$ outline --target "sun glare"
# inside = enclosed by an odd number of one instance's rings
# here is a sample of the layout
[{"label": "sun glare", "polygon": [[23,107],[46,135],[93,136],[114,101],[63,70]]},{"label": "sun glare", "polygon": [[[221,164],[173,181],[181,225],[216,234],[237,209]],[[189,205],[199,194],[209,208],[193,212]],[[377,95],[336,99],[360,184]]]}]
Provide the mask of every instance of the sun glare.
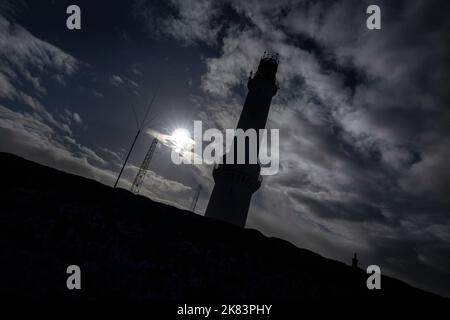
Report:
[{"label": "sun glare", "polygon": [[171,139],[177,149],[184,149],[189,147],[193,145],[194,143],[190,136],[190,132],[185,129],[180,128],[175,130],[174,131],[171,136]]}]

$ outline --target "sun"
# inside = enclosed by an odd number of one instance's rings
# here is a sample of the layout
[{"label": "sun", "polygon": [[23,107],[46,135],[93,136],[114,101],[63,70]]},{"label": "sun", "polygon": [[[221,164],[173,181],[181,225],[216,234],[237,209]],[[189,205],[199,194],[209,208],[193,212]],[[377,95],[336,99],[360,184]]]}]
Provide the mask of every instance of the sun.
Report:
[{"label": "sun", "polygon": [[189,148],[194,144],[194,141],[191,139],[189,131],[185,129],[179,128],[175,130],[174,130],[170,138],[174,145],[176,149],[180,149],[181,150]]}]

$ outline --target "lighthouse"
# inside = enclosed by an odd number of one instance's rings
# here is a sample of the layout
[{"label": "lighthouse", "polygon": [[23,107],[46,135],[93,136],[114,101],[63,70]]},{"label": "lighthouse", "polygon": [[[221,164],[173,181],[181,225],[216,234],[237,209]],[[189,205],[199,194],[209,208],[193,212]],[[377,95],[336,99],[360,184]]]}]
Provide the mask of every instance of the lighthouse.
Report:
[{"label": "lighthouse", "polygon": [[[261,167],[259,162],[255,163],[251,162],[249,152],[254,152],[255,148],[250,148],[248,139],[246,140],[244,149],[246,154],[244,163],[238,163],[235,161],[233,163],[227,163],[227,157],[225,154],[223,163],[216,165],[213,171],[213,176],[215,183],[206,211],[205,216],[222,220],[241,227],[245,227],[249,208],[252,196],[260,187],[262,180],[260,175]],[[266,125],[272,98],[276,93],[278,89],[276,78],[276,74],[279,62],[278,54],[273,54],[264,52],[256,72],[250,75],[248,82],[248,93],[236,128],[245,131],[252,129],[257,131],[257,146],[256,151],[258,156],[260,142],[259,129],[264,129]],[[236,149],[237,141],[235,137],[231,147],[234,151],[233,156],[236,161],[237,150]]]}]

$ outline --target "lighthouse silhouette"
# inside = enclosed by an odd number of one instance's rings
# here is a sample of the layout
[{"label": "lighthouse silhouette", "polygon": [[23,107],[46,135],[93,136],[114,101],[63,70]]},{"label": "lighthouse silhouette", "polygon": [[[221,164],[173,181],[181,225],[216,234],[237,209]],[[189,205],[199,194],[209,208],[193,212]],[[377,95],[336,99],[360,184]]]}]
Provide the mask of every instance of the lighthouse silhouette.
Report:
[{"label": "lighthouse silhouette", "polygon": [[[216,165],[213,171],[213,176],[215,183],[206,211],[205,216],[222,220],[241,227],[245,227],[248,211],[253,193],[257,191],[261,185],[262,179],[260,175],[261,167],[259,161],[253,164],[250,160],[249,152],[255,149],[249,147],[250,140],[246,139],[244,148],[245,152],[245,159],[244,163],[238,164],[236,160],[237,151],[237,141],[235,137],[231,147],[234,151],[233,155],[234,159],[233,163],[226,163],[227,156],[223,156],[223,163]],[[242,129],[244,132],[250,129],[256,130],[257,138],[257,146],[256,151],[258,156],[260,142],[259,129],[265,129],[272,98],[276,93],[278,89],[276,78],[276,73],[278,68],[279,60],[278,54],[264,52],[255,75],[251,73],[248,82],[248,93],[237,125],[237,129]]]}]

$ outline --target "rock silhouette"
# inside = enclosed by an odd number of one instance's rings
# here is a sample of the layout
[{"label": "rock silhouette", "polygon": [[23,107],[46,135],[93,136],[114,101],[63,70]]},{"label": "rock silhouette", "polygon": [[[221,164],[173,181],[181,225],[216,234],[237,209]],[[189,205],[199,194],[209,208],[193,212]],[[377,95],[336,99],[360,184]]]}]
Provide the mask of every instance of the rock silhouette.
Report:
[{"label": "rock silhouette", "polygon": [[[98,182],[43,166],[10,154],[0,153],[0,164],[3,169],[1,188],[2,199],[0,218],[0,263],[3,277],[0,291],[1,297],[40,300],[93,300],[110,298],[141,301],[216,302],[223,303],[228,302],[262,301],[268,303],[279,301],[366,301],[419,300],[439,303],[448,300],[412,287],[398,280],[382,275],[382,290],[368,290],[366,286],[366,271],[324,257],[276,238],[268,238],[256,230],[245,229],[156,202],[122,189],[114,189]],[[66,288],[66,268],[73,264],[80,266],[82,273],[82,290],[72,292]]]}]

